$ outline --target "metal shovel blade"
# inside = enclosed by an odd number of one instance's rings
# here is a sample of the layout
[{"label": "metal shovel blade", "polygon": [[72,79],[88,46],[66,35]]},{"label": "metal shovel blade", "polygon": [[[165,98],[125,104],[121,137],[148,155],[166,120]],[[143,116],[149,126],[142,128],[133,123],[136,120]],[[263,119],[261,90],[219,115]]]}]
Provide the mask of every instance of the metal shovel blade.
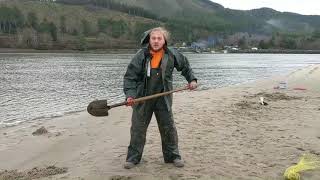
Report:
[{"label": "metal shovel blade", "polygon": [[90,114],[94,116],[108,116],[108,115],[109,106],[107,104],[107,100],[96,100],[89,103],[89,105],[87,107],[87,112]]}]

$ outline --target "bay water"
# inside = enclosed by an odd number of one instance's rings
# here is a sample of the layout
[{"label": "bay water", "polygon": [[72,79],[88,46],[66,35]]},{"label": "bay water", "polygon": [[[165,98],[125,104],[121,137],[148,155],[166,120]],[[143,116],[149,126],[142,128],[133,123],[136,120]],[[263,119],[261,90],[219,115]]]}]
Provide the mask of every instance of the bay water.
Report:
[{"label": "bay water", "polygon": [[[0,59],[0,128],[9,127],[24,122],[35,120],[49,119],[76,112],[85,111],[89,102],[96,99],[107,99],[109,104],[124,101],[123,86],[123,77],[128,64],[133,56],[133,54],[103,54],[39,53],[1,53]],[[320,63],[320,55],[314,54],[185,54],[188,58],[192,68],[198,79],[199,86],[199,90],[203,90],[222,87],[244,83],[273,76],[284,75],[298,69],[312,64],[316,64]],[[174,86],[179,87],[187,84],[186,80],[180,74],[180,72],[174,71]]]}]

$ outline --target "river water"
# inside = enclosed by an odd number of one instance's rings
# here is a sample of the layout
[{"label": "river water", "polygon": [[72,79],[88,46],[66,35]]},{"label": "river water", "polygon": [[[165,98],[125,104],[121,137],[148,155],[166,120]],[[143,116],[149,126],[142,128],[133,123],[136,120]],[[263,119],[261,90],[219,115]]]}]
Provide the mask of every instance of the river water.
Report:
[{"label": "river water", "polygon": [[[134,54],[92,54],[40,53],[17,54],[3,53],[0,57],[0,128],[12,126],[24,122],[39,119],[47,119],[85,110],[88,103],[95,99],[108,99],[108,103],[116,102],[120,102],[124,100],[124,95],[122,90],[123,76],[127,66]],[[300,68],[313,64],[320,63],[320,55],[290,54],[185,54],[188,58],[200,85],[199,89],[202,90],[216,88],[238,84],[278,75],[283,75]],[[179,72],[174,71],[174,87],[184,86],[186,82]]]}]

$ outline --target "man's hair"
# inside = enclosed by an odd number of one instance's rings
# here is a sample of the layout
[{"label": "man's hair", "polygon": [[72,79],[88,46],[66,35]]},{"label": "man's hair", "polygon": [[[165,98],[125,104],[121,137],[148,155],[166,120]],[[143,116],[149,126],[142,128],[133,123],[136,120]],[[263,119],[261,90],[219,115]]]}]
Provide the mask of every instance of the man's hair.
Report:
[{"label": "man's hair", "polygon": [[151,29],[149,34],[153,33],[151,32],[160,31],[162,33],[167,44],[170,38],[170,34],[165,28],[161,27],[157,27],[152,29]]}]

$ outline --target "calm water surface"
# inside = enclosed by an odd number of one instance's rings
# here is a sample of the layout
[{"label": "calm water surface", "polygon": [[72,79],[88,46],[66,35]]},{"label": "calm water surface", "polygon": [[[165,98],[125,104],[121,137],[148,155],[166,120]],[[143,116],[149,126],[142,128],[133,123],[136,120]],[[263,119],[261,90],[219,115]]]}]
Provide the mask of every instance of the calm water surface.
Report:
[{"label": "calm water surface", "polygon": [[[122,79],[128,64],[133,55],[131,54],[52,54],[0,54],[0,127],[6,127],[15,125],[19,123],[39,119],[44,119],[61,116],[70,113],[84,111],[88,103],[95,99],[108,99],[108,103],[124,101],[124,95],[122,89]],[[201,85],[199,89],[209,89],[232,85],[277,75],[285,74],[308,65],[320,63],[320,55],[292,55],[270,54],[186,54]],[[174,86],[181,86],[186,84],[186,82],[179,72],[174,71]]]}]

